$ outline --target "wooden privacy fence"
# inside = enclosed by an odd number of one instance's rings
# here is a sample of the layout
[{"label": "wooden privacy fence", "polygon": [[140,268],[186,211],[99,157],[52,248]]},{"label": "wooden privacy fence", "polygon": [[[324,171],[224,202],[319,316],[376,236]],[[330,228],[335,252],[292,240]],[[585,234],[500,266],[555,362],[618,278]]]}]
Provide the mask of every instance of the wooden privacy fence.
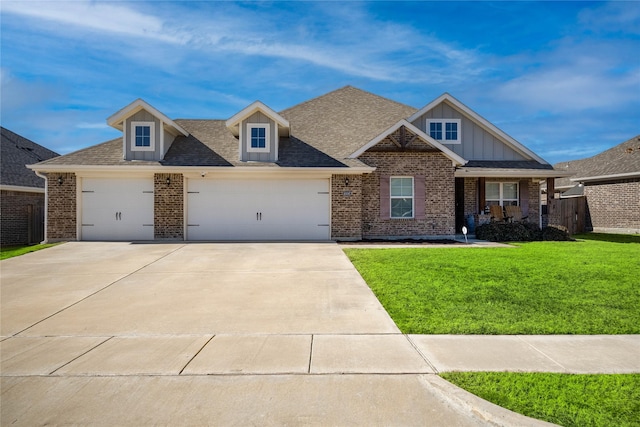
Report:
[{"label": "wooden privacy fence", "polygon": [[27,206],[27,215],[28,227],[27,232],[28,234],[27,239],[29,244],[42,242],[44,239],[44,207],[31,204]]},{"label": "wooden privacy fence", "polygon": [[581,233],[585,231],[586,215],[586,197],[573,197],[575,198],[557,199],[548,200],[548,225],[560,225],[566,227],[570,235],[571,234]]}]

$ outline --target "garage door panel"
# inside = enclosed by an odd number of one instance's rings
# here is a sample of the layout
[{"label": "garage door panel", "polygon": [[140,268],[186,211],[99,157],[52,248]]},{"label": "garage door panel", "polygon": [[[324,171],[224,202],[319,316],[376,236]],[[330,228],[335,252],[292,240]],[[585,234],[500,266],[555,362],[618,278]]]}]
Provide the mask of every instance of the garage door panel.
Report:
[{"label": "garage door panel", "polygon": [[154,236],[153,220],[154,216],[154,206],[153,183],[152,179],[108,179],[84,178],[82,185],[82,240],[153,240]]},{"label": "garage door panel", "polygon": [[311,180],[193,180],[189,182],[188,201],[188,240],[329,240],[329,208],[328,179]]}]

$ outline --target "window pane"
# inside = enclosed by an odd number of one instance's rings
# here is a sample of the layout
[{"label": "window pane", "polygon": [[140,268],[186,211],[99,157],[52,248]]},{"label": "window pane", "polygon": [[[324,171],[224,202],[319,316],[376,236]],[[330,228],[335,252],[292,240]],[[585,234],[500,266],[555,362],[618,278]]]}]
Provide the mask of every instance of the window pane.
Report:
[{"label": "window pane", "polygon": [[442,140],[442,123],[437,122],[434,122],[430,123],[430,136],[435,139],[438,140]]},{"label": "window pane", "polygon": [[150,126],[135,126],[135,146],[140,147],[150,147]]},{"label": "window pane", "polygon": [[391,199],[391,218],[410,218],[413,216],[412,209],[412,198],[398,198],[396,199]]},{"label": "window pane", "polygon": [[487,201],[494,200],[500,200],[500,183],[491,183],[487,182],[485,186],[485,197]]},{"label": "window pane", "polygon": [[406,196],[413,197],[413,182],[412,178],[390,178],[390,195],[393,197]]},{"label": "window pane", "polygon": [[446,140],[457,140],[458,138],[457,133],[458,135],[457,125],[458,124],[454,122],[452,123],[446,123]]},{"label": "window pane", "polygon": [[516,183],[503,183],[503,198],[506,199],[517,200],[518,198],[518,184]]}]

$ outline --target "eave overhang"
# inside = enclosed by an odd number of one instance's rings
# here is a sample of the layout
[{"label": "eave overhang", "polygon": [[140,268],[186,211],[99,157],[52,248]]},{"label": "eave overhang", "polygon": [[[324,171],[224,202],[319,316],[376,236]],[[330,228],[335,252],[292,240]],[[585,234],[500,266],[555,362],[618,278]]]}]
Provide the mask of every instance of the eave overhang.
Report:
[{"label": "eave overhang", "polygon": [[175,135],[181,134],[185,136],[189,136],[189,133],[176,123],[158,110],[143,100],[139,98],[123,108],[108,118],[107,119],[107,124],[119,130],[123,131],[124,121],[128,118],[142,110],[145,110],[157,118],[163,123],[164,129]]},{"label": "eave overhang", "polygon": [[517,169],[495,168],[468,168],[462,167],[455,170],[455,177],[461,178],[470,177],[509,177],[540,178],[558,178],[571,176],[571,173],[561,172],[548,169]]},{"label": "eave overhang", "polygon": [[575,182],[605,181],[624,179],[636,178],[640,177],[640,172],[629,172],[631,173],[612,174],[608,175],[594,176],[584,177],[570,178],[570,181]]},{"label": "eave overhang", "polygon": [[1,186],[0,184],[0,190],[11,191],[19,192],[38,193],[44,194],[45,193],[45,189],[44,188],[36,187],[18,186],[14,185],[6,185],[2,184]]}]

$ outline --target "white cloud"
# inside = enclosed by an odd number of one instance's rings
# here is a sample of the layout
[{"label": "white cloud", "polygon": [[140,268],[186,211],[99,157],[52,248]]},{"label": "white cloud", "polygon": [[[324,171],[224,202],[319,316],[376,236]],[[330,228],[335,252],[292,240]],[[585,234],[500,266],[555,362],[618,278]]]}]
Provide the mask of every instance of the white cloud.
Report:
[{"label": "white cloud", "polygon": [[40,19],[46,21],[86,28],[96,31],[114,33],[128,36],[148,38],[171,43],[182,43],[186,41],[180,38],[178,34],[170,34],[165,32],[164,25],[162,20],[149,14],[137,12],[131,8],[115,3],[101,3],[85,1],[2,1],[2,14],[7,13]]}]

